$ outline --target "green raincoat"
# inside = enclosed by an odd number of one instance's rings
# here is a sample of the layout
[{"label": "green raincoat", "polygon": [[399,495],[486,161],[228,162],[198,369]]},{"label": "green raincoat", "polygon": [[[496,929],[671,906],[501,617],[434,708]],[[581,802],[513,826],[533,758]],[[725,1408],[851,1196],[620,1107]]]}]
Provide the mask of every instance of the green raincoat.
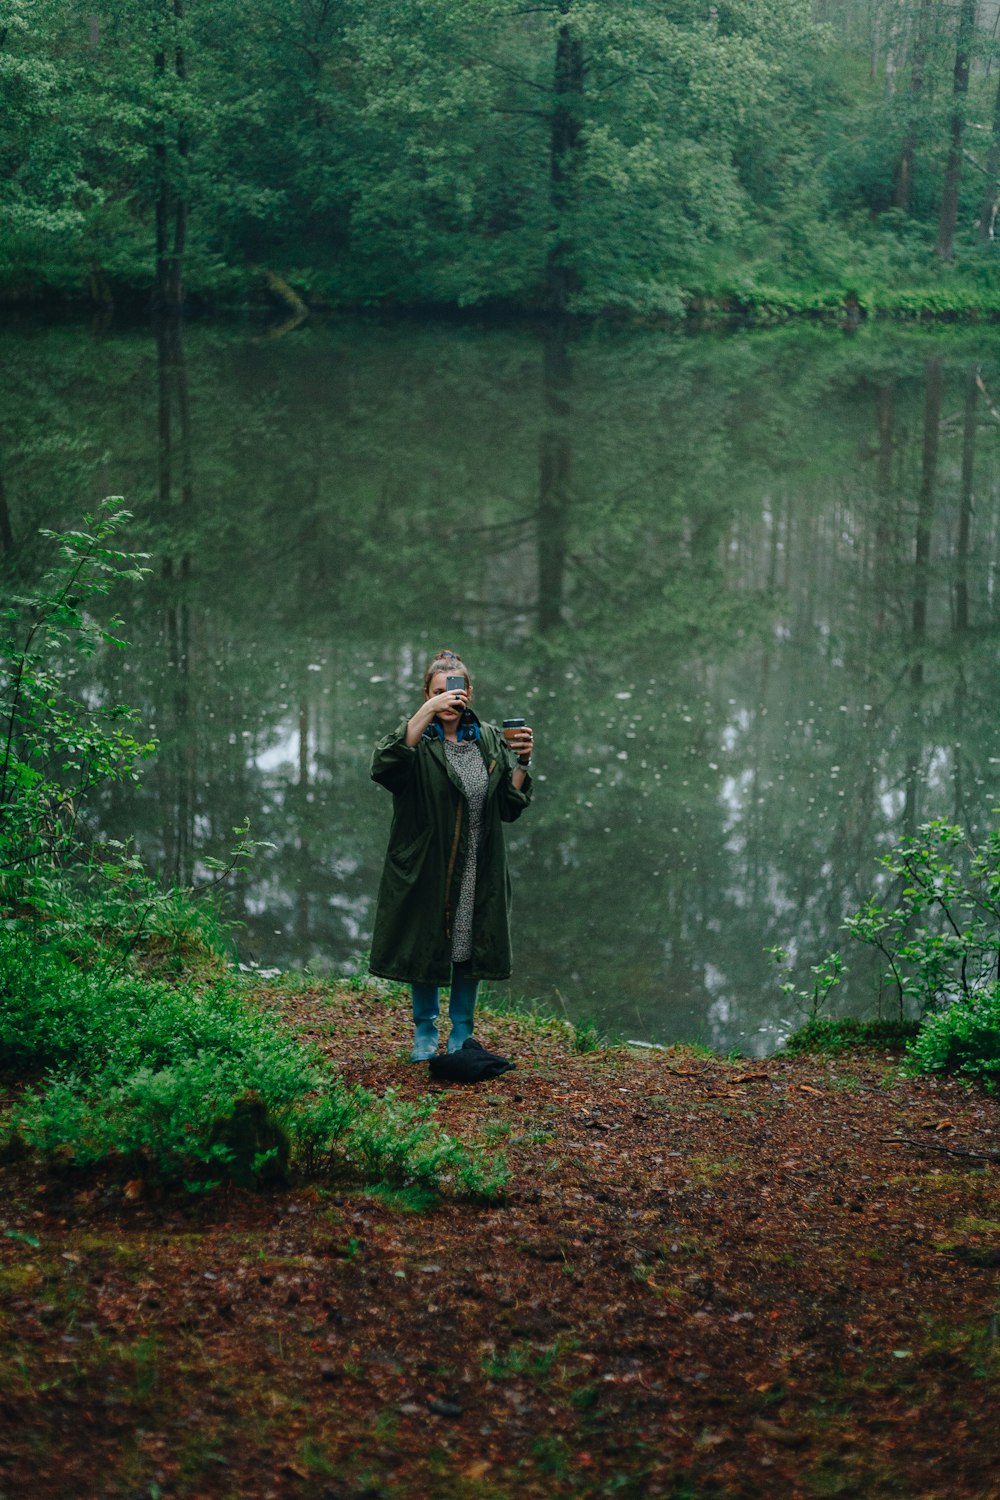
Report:
[{"label": "green raincoat", "polygon": [[[441,738],[422,738],[415,747],[406,745],[407,719],[377,744],[371,766],[371,777],[393,793],[394,809],[388,849],[378,895],[370,964],[372,974],[409,983],[448,984],[451,977],[452,920],[468,849],[467,806],[460,781],[450,769]],[[489,774],[477,866],[470,976],[477,979],[506,979],[511,973],[510,911],[511,891],[502,823],[516,820],[532,798],[530,772],[520,790],[513,787],[512,772],[516,761],[497,726],[482,722],[478,744]]]}]

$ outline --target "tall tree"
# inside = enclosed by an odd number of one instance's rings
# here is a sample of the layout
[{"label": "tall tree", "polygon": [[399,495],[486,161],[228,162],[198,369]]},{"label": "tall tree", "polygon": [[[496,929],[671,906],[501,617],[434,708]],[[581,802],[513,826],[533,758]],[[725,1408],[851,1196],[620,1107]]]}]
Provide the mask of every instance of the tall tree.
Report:
[{"label": "tall tree", "polygon": [[979,370],[974,367],[966,373],[963,429],[959,521],[956,548],[955,591],[955,624],[958,631],[968,630],[969,621],[968,558],[973,504]]},{"label": "tall tree", "polygon": [[893,206],[907,212],[910,206],[921,110],[925,88],[925,77],[933,13],[936,0],[920,0],[912,49],[906,126],[896,168],[893,193]]},{"label": "tall tree", "polygon": [[911,684],[916,690],[922,686],[924,678],[924,652],[926,644],[932,522],[936,497],[942,401],[942,358],[938,355],[926,361],[921,471],[915,532],[912,607],[912,629],[913,657],[911,667]]},{"label": "tall tree", "polygon": [[580,287],[572,241],[566,237],[565,228],[575,190],[582,129],[581,110],[584,86],[584,61],[583,44],[569,19],[571,0],[559,0],[550,127],[550,163],[549,176],[553,242],[549,249],[546,264],[547,294],[551,307],[565,312],[571,296]]},{"label": "tall tree", "polygon": [[941,202],[936,251],[940,259],[948,261],[953,258],[955,232],[957,221],[961,175],[963,138],[965,123],[966,101],[968,95],[971,57],[976,25],[976,0],[960,0],[954,63],[949,147],[946,164]]},{"label": "tall tree", "polygon": [[188,106],[186,97],[187,67],[184,39],[184,0],[160,0],[160,8],[154,19],[155,131],[154,155],[156,164],[155,244],[156,264],[156,305],[162,311],[178,311],[183,302],[183,270],[189,215],[187,171],[189,148]]},{"label": "tall tree", "polygon": [[990,145],[985,165],[985,184],[981,203],[978,227],[978,241],[981,246],[988,245],[993,238],[997,213],[1000,206],[1000,67],[997,71],[998,80],[994,100]]}]

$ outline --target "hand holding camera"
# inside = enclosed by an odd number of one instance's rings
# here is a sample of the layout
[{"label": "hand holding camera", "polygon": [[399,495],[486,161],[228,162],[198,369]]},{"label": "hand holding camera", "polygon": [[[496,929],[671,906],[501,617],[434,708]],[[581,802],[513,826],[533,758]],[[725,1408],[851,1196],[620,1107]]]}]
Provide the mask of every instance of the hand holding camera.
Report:
[{"label": "hand holding camera", "polygon": [[455,675],[446,677],[446,685],[444,690],[427,698],[425,706],[434,715],[451,712],[462,713],[467,706],[469,696],[463,675]]}]

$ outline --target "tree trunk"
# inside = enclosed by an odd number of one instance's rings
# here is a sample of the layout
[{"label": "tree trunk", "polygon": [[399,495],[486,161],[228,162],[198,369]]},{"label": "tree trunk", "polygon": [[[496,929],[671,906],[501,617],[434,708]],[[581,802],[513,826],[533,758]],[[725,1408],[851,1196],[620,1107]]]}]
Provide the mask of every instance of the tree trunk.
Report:
[{"label": "tree trunk", "polygon": [[[169,331],[164,319],[157,319],[155,325],[157,356],[158,436],[157,456],[159,513],[158,520],[161,525],[169,526],[170,518],[172,483],[172,431],[171,364],[169,344]],[[172,568],[169,552],[164,557],[163,568],[164,576],[169,576]]]},{"label": "tree trunk", "polygon": [[920,820],[921,795],[924,779],[922,772],[924,653],[926,643],[931,531],[936,490],[942,393],[942,360],[938,357],[928,361],[925,370],[925,388],[922,457],[915,538],[912,607],[912,653],[910,669],[910,704],[905,723],[906,761],[904,780],[905,794],[902,815],[902,835],[912,839]]},{"label": "tree trunk", "polygon": [[950,126],[950,139],[943,186],[936,251],[941,260],[950,261],[953,257],[953,245],[958,212],[966,97],[968,93],[971,51],[976,26],[976,0],[962,0],[959,18],[953,79],[953,105]]},{"label": "tree trunk", "polygon": [[[161,97],[154,150],[157,185],[155,219],[156,258],[156,307],[160,312],[173,313],[180,309],[183,298],[183,261],[186,245],[188,213],[186,181],[186,164],[189,147],[188,129],[184,119],[177,119]],[[173,69],[179,84],[186,82],[186,61],[183,47],[178,39],[184,16],[184,0],[168,0],[169,12],[162,17],[165,31],[172,25],[174,30]],[[154,55],[154,74],[162,89],[167,73],[167,49],[165,43],[160,45]]]},{"label": "tree trunk", "polygon": [[897,536],[893,502],[894,491],[893,474],[893,462],[895,450],[895,382],[891,380],[877,390],[878,448],[876,486],[878,500],[873,577],[875,596],[875,620],[878,631],[884,628],[886,604],[889,599]]},{"label": "tree trunk", "polygon": [[908,120],[897,166],[893,196],[893,206],[904,211],[909,211],[918,131],[918,111],[924,83],[931,12],[935,0],[921,0],[921,8],[918,16],[911,65]]},{"label": "tree trunk", "polygon": [[885,91],[888,98],[894,97],[896,90],[896,77],[905,54],[906,42],[906,32],[908,28],[908,5],[897,4],[890,7],[891,12],[887,25],[887,38],[885,48]]},{"label": "tree trunk", "polygon": [[912,616],[912,635],[914,654],[911,670],[911,684],[918,689],[923,683],[923,653],[926,637],[931,527],[935,500],[942,393],[942,362],[940,356],[928,361],[926,368],[922,460],[915,541]]},{"label": "tree trunk", "polygon": [[563,319],[544,330],[543,383],[546,419],[539,446],[539,498],[537,522],[538,550],[538,629],[543,633],[557,627],[562,621],[566,561],[571,449],[567,420],[570,412],[569,395],[572,371],[568,348],[568,330]]},{"label": "tree trunk", "polygon": [[[579,278],[573,263],[573,243],[565,222],[574,200],[576,167],[581,135],[580,108],[584,79],[583,45],[568,23],[563,22],[558,31],[553,83],[554,97],[550,126],[549,199],[554,240],[547,257],[546,285],[549,304],[557,312],[565,312],[571,295],[578,287]],[[565,15],[570,0],[560,0],[559,10]]]},{"label": "tree trunk", "polygon": [[189,570],[188,529],[191,525],[194,494],[191,408],[181,321],[176,314],[169,320],[168,339],[173,390],[175,394],[179,421],[181,480],[182,525],[185,529],[182,573],[186,576]]},{"label": "tree trunk", "polygon": [[0,472],[0,552],[7,555],[14,550],[14,538],[4,476]]},{"label": "tree trunk", "polygon": [[[186,242],[188,215],[187,186],[187,160],[189,147],[188,126],[182,114],[177,127],[178,181],[174,207],[174,235],[169,284],[170,308],[180,309],[183,300],[182,283],[182,271]],[[187,79],[185,53],[179,39],[175,47],[175,70],[178,81],[183,85]],[[184,22],[184,0],[174,0],[174,17],[178,28]]]},{"label": "tree trunk", "polygon": [[969,611],[967,567],[973,498],[973,484],[977,425],[978,371],[972,368],[966,378],[965,407],[964,412],[959,522],[956,553],[955,596],[955,628],[960,632],[969,629]]},{"label": "tree trunk", "polygon": [[[158,106],[159,116],[156,126],[156,138],[154,149],[156,185],[155,232],[155,298],[157,308],[162,310],[169,305],[170,264],[168,242],[168,231],[170,212],[169,164],[167,138],[167,122],[161,102]],[[161,90],[165,81],[166,65],[166,52],[161,48],[154,54],[154,74]]]},{"label": "tree trunk", "polygon": [[994,102],[991,142],[985,166],[986,184],[979,217],[978,240],[981,246],[989,245],[994,236],[994,227],[1000,201],[1000,70],[998,70],[998,84]]}]

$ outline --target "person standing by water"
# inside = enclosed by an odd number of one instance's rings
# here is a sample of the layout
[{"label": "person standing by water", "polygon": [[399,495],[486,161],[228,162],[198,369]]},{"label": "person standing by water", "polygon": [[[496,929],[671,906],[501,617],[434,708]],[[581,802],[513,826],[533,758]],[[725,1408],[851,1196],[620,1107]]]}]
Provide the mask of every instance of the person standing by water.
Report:
[{"label": "person standing by water", "polygon": [[508,730],[479,720],[470,707],[474,688],[467,668],[455,653],[441,650],[424,673],[422,705],[375,746],[370,776],[394,795],[393,821],[377,901],[370,964],[372,974],[411,984],[414,1028],[413,1061],[429,1060],[438,1050],[439,987],[450,984],[448,1052],[457,1051],[472,1034],[478,983],[484,979],[507,979],[511,971],[510,909],[511,891],[502,823],[515,821],[531,801],[532,730],[522,722]]}]

